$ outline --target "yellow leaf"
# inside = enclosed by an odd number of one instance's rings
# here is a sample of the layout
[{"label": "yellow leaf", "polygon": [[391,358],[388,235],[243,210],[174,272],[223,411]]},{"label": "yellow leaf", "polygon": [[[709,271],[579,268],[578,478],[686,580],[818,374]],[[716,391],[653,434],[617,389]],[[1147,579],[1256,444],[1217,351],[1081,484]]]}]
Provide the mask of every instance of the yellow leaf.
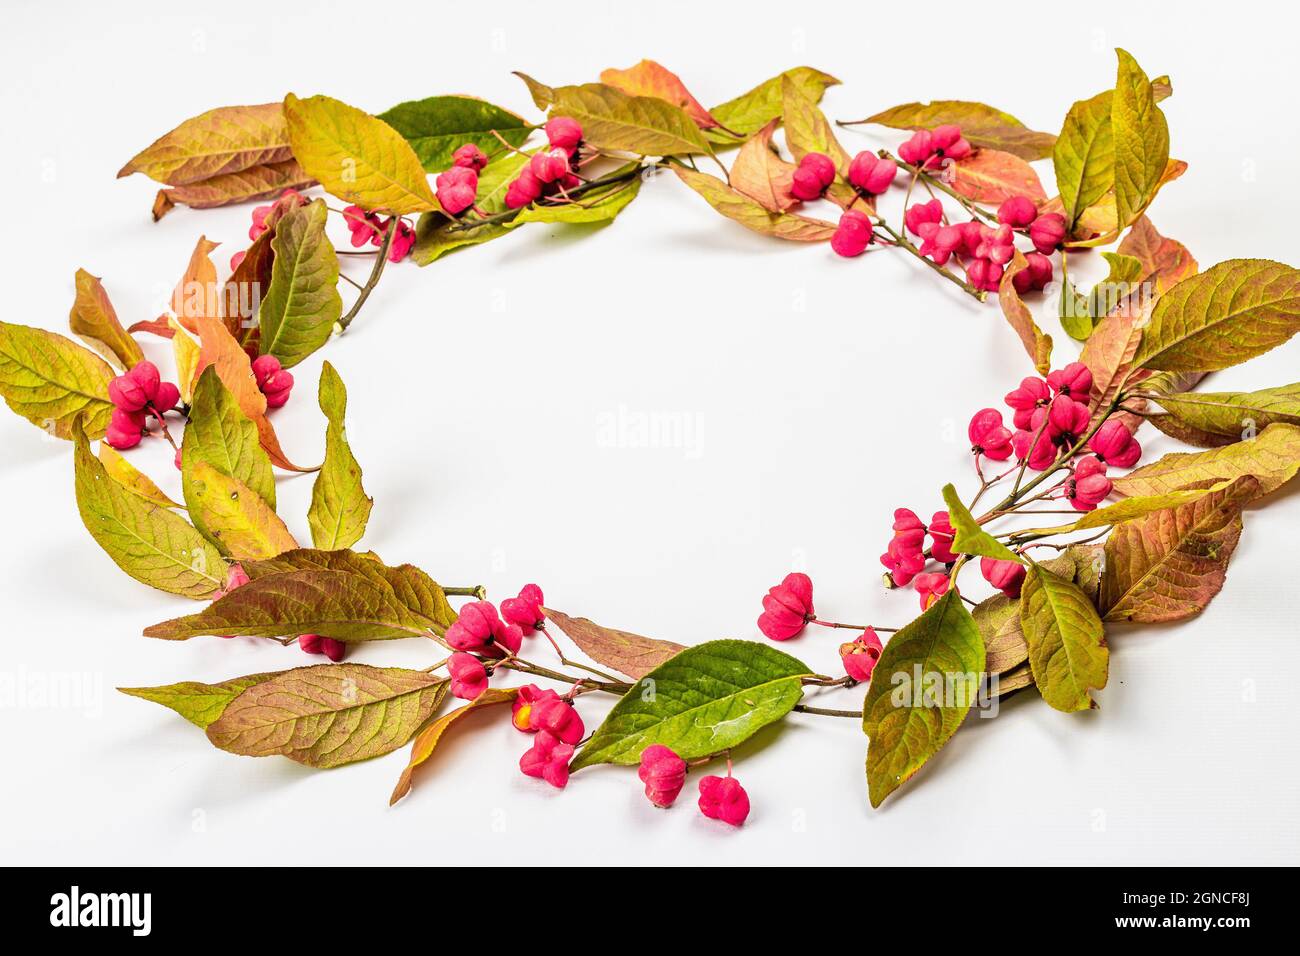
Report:
[{"label": "yellow leaf", "polygon": [[785,76],[782,81],[783,110],[782,114],[787,145],[796,160],[811,152],[823,153],[832,160],[841,177],[847,176],[850,157],[835,137],[831,125],[817,105],[809,99],[791,77]]},{"label": "yellow leaf", "polygon": [[319,95],[301,99],[291,93],[285,97],[284,105],[294,156],[308,174],[333,195],[369,210],[381,210],[400,216],[439,209],[419,159],[405,139],[382,120],[332,98]]},{"label": "yellow leaf", "polygon": [[348,444],[344,424],[347,396],[342,379],[327,360],[323,365],[319,385],[319,406],[328,419],[325,460],[314,484],[308,517],[313,543],[317,549],[332,550],[352,547],[363,535],[374,500],[367,496],[362,485],[362,472]]},{"label": "yellow leaf", "polygon": [[192,400],[194,387],[196,382],[199,359],[199,345],[183,328],[175,318],[168,316],[168,325],[173,331],[172,342],[174,357],[177,369],[178,386],[183,403],[189,404]]},{"label": "yellow leaf", "polygon": [[675,167],[674,172],[683,182],[699,194],[719,213],[760,234],[793,241],[814,242],[829,241],[837,227],[832,223],[787,213],[773,213],[749,197],[732,188],[718,178],[682,167]]},{"label": "yellow leaf", "polygon": [[108,360],[118,363],[123,369],[129,369],[145,357],[138,344],[122,327],[100,279],[79,268],[75,277],[76,297],[69,316],[70,329]]},{"label": "yellow leaf", "polygon": [[117,482],[144,499],[165,508],[182,508],[183,506],[172,500],[149,477],[139,470],[117,451],[102,441],[98,448],[98,458],[106,473]]},{"label": "yellow leaf", "polygon": [[292,157],[281,104],[272,103],[263,105],[223,107],[211,110],[187,120],[139,153],[118,172],[119,179],[137,171],[167,185],[180,186],[265,164],[282,162]]},{"label": "yellow leaf", "polygon": [[84,426],[91,437],[103,436],[114,408],[108,397],[108,385],[114,376],[112,368],[90,350],[62,336],[40,329],[0,322],[0,393],[14,412],[59,438],[71,438],[73,421],[79,415],[85,416]]},{"label": "yellow leaf", "polygon": [[1020,338],[1025,349],[1038,372],[1044,375],[1050,370],[1052,343],[1050,335],[1044,334],[1035,322],[1032,314],[1014,287],[1014,276],[1028,266],[1023,254],[1018,251],[1002,276],[998,292],[999,302],[1005,317]]},{"label": "yellow leaf", "polygon": [[266,501],[240,481],[222,473],[204,460],[185,467],[190,477],[186,490],[187,506],[197,525],[204,529],[206,536],[225,554],[237,560],[259,560],[269,558],[297,547],[297,543],[284,524]]}]

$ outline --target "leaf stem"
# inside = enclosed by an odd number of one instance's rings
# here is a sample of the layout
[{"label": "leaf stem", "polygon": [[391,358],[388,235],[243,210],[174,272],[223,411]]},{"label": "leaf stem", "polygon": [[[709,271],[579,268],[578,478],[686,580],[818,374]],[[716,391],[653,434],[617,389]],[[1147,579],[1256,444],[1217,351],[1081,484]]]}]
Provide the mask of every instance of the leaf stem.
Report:
[{"label": "leaf stem", "polygon": [[401,219],[395,216],[390,218],[389,227],[386,232],[370,275],[367,281],[360,291],[357,298],[350,309],[339,321],[340,328],[345,331],[359,312],[378,282],[383,272],[388,259],[388,253],[392,242],[397,232]]},{"label": "leaf stem", "polygon": [[882,218],[877,218],[876,226],[890,236],[894,245],[906,251],[923,262],[929,267],[953,283],[980,302],[986,301],[987,293],[977,289],[969,283],[931,259],[921,254],[917,247],[897,232]]}]

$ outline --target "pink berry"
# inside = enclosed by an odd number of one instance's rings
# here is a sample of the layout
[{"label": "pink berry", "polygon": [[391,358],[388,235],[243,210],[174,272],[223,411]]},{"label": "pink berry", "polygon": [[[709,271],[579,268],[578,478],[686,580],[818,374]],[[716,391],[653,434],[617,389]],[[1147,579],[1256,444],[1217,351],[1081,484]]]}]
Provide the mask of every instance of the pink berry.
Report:
[{"label": "pink berry", "polygon": [[946,564],[954,562],[958,556],[952,551],[952,545],[955,535],[955,530],[950,521],[950,517],[948,511],[938,511],[933,514],[928,530],[931,537],[931,556],[940,563]]},{"label": "pink berry", "polygon": [[862,253],[872,241],[873,229],[870,219],[859,210],[848,210],[842,215],[831,241],[832,250],[839,255],[845,257],[854,257]]},{"label": "pink berry", "polygon": [[547,184],[560,180],[570,172],[568,155],[564,149],[555,148],[549,151],[535,153],[530,159],[528,168],[539,183]]},{"label": "pink berry", "polygon": [[730,776],[724,777],[711,775],[700,778],[698,807],[706,817],[720,820],[732,826],[741,826],[745,821],[751,809],[747,793],[737,780]]},{"label": "pink berry", "polygon": [[520,208],[529,204],[541,196],[543,188],[542,183],[538,180],[529,167],[524,167],[517,178],[509,184],[504,201],[508,208]]},{"label": "pink berry", "polygon": [[1086,401],[1090,394],[1093,378],[1090,369],[1081,362],[1072,362],[1061,369],[1050,372],[1047,378],[1047,383],[1054,393],[1064,395],[1078,401]]},{"label": "pink berry", "polygon": [[847,180],[859,190],[870,195],[877,195],[885,192],[894,180],[897,172],[897,164],[891,159],[884,159],[869,151],[862,151],[857,154],[850,163]]},{"label": "pink berry", "polygon": [[1062,215],[1055,213],[1046,213],[1037,217],[1029,227],[1029,236],[1037,251],[1046,255],[1050,254],[1060,246],[1066,235],[1066,222]]},{"label": "pink berry", "polygon": [[920,598],[920,605],[923,611],[928,609],[949,590],[951,582],[947,574],[938,572],[928,572],[917,575],[914,581],[915,588]]},{"label": "pink berry", "polygon": [[128,411],[119,407],[113,410],[104,440],[113,448],[119,450],[127,450],[139,444],[145,431],[145,414],[141,411]]},{"label": "pink berry", "polygon": [[351,205],[344,208],[344,219],[351,233],[351,244],[355,247],[361,247],[379,237],[379,217],[357,205]]},{"label": "pink berry", "polygon": [[869,681],[883,649],[883,645],[873,628],[868,627],[863,634],[852,642],[841,644],[839,650],[844,668],[848,676],[861,684]]},{"label": "pink berry", "polygon": [[271,205],[264,205],[253,208],[251,215],[251,225],[248,234],[249,241],[255,240],[269,229],[267,220],[274,207]]},{"label": "pink berry", "polygon": [[478,182],[478,174],[472,166],[455,165],[435,178],[436,194],[439,203],[447,214],[455,216],[472,206],[477,196]]},{"label": "pink berry", "polygon": [[467,700],[476,700],[488,688],[488,673],[482,661],[471,653],[457,652],[451,655],[447,662],[447,668],[451,679],[450,690],[454,697]]},{"label": "pink berry", "polygon": [[1012,281],[1017,292],[1023,295],[1033,291],[1039,291],[1043,289],[1051,282],[1053,275],[1053,266],[1049,257],[1036,251],[1025,255],[1027,266],[1015,274]]},{"label": "pink berry", "polygon": [[1113,483],[1106,476],[1107,465],[1095,456],[1086,456],[1075,465],[1073,472],[1066,482],[1064,488],[1064,495],[1075,509],[1081,511],[1091,511],[1111,493]]},{"label": "pink berry", "polygon": [[655,744],[647,747],[641,752],[638,776],[645,785],[645,794],[654,806],[664,808],[670,806],[675,800],[684,786],[687,770],[687,763],[667,746]]},{"label": "pink berry", "polygon": [[1029,468],[1038,471],[1044,470],[1054,462],[1057,456],[1057,449],[1045,429],[1039,433],[1042,420],[1045,416],[1045,411],[1039,408],[1034,415],[1039,418],[1038,422],[1030,421],[1030,428],[1017,430],[1012,437],[1014,454],[1017,460],[1027,461]]},{"label": "pink berry", "polygon": [[545,620],[542,610],[544,599],[542,590],[535,584],[527,584],[520,591],[518,597],[502,600],[500,608],[501,616],[507,622],[518,626],[526,636],[541,628]]},{"label": "pink berry", "polygon": [[335,639],[315,634],[303,634],[298,637],[299,648],[306,653],[323,655],[333,662],[340,662],[346,654],[346,643]]},{"label": "pink berry", "polygon": [[532,708],[542,702],[561,699],[556,691],[549,689],[544,690],[533,684],[528,684],[520,688],[512,704],[512,725],[518,730],[525,733],[536,733],[539,729],[532,725]]},{"label": "pink berry", "polygon": [[954,124],[946,124],[933,128],[932,133],[932,147],[937,155],[956,160],[966,158],[973,151],[971,146],[962,136],[960,127]]},{"label": "pink berry", "polygon": [[584,722],[574,707],[571,701],[557,696],[537,701],[532,705],[529,717],[529,725],[532,730],[549,732],[566,744],[575,744],[581,740],[585,732]]},{"label": "pink berry", "polygon": [[1044,379],[1031,376],[1023,379],[1019,386],[1005,396],[1004,401],[1015,412],[1014,421],[1015,426],[1020,429],[1027,429],[1033,412],[1036,408],[1047,404],[1051,397],[1050,388]]},{"label": "pink berry", "polygon": [[1089,449],[1107,464],[1122,468],[1132,467],[1141,456],[1141,446],[1121,420],[1111,419],[1100,426],[1089,442]]},{"label": "pink berry", "polygon": [[252,361],[252,369],[259,388],[263,392],[269,408],[280,408],[287,402],[294,384],[294,378],[291,373],[283,369],[278,359],[272,355],[263,355]]},{"label": "pink berry", "polygon": [[975,288],[983,291],[994,292],[998,291],[1003,273],[1003,266],[983,257],[969,260],[965,269],[968,282]]},{"label": "pink berry", "polygon": [[1003,461],[1010,457],[1013,451],[1011,443],[1011,431],[1004,426],[1001,413],[997,409],[985,408],[975,413],[968,426],[968,437],[974,452],[995,461]]},{"label": "pink berry", "polygon": [[1014,599],[1019,597],[1022,583],[1025,577],[1026,569],[1023,565],[1015,561],[982,557],[980,563],[981,574],[991,585],[1000,590],[1008,597]]},{"label": "pink berry", "polygon": [[180,401],[180,395],[179,388],[173,383],[161,381],[154,399],[151,404],[159,416],[175,408]]},{"label": "pink berry", "polygon": [[376,235],[371,241],[372,245],[380,246],[389,229],[396,223],[396,233],[389,246],[388,261],[396,263],[404,259],[414,246],[416,239],[416,235],[413,229],[404,221],[397,217],[392,217],[381,222]]},{"label": "pink berry", "polygon": [[247,254],[247,251],[240,251],[232,254],[230,261],[230,269],[232,273],[236,271],[245,259]]},{"label": "pink berry", "polygon": [[793,174],[791,192],[798,200],[809,201],[819,199],[834,180],[836,172],[834,164],[829,157],[821,153],[811,152],[805,154]]},{"label": "pink berry", "polygon": [[901,159],[912,166],[921,166],[929,160],[934,152],[933,135],[929,130],[919,130],[914,132],[912,136],[900,146],[898,152]]},{"label": "pink berry", "polygon": [[1005,200],[999,207],[997,214],[998,222],[1017,229],[1029,226],[1037,216],[1037,208],[1032,200],[1024,196],[1014,196]]},{"label": "pink berry", "polygon": [[881,563],[888,569],[895,584],[904,587],[924,568],[925,560],[923,552],[926,527],[917,515],[909,509],[901,508],[894,511],[893,535],[885,554],[881,556]]},{"label": "pink berry", "polygon": [[914,203],[905,210],[904,221],[907,230],[916,235],[920,235],[919,227],[923,224],[928,223],[940,224],[943,217],[943,207],[941,201],[937,198],[925,203]]},{"label": "pink berry", "polygon": [[803,630],[808,620],[814,616],[813,597],[813,585],[808,575],[798,572],[794,572],[787,575],[780,584],[769,589],[762,602],[764,610],[758,620],[758,627],[765,636],[776,641],[783,641],[795,636]]},{"label": "pink berry", "polygon": [[477,173],[483,169],[488,163],[488,158],[476,144],[466,143],[456,149],[453,154],[453,166],[467,168]]},{"label": "pink berry", "polygon": [[577,121],[569,117],[561,116],[552,118],[544,125],[544,131],[551,146],[562,149],[571,154],[580,145],[583,135],[582,127]]},{"label": "pink berry", "polygon": [[533,745],[521,758],[519,764],[521,772],[529,776],[542,779],[553,786],[562,789],[566,786],[569,778],[569,763],[575,751],[574,746],[562,742],[551,733],[543,731],[536,735]]}]

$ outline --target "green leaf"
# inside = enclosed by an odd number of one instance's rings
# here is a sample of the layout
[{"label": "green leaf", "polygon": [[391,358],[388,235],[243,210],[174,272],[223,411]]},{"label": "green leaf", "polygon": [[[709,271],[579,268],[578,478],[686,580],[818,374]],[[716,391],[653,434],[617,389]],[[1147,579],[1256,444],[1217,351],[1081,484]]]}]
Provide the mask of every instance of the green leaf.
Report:
[{"label": "green leaf", "polygon": [[792,82],[804,97],[814,103],[819,102],[827,88],[839,84],[840,80],[813,68],[800,66],[769,79],[738,97],[712,108],[709,112],[725,129],[708,130],[707,137],[720,145],[737,145],[746,138],[782,115],[784,101],[783,88],[787,79]]},{"label": "green leaf", "polygon": [[362,472],[348,444],[344,424],[347,398],[345,386],[334,367],[327,361],[323,363],[319,386],[319,405],[327,420],[325,461],[314,483],[308,518],[314,545],[319,549],[330,550],[351,548],[363,536],[374,500],[367,496],[362,485]]},{"label": "green leaf", "polygon": [[548,621],[556,625],[582,651],[596,663],[638,680],[685,649],[682,645],[663,640],[648,638],[628,632],[600,626],[585,618],[575,618],[545,607],[543,612]]},{"label": "green leaf", "polygon": [[596,148],[624,151],[644,156],[667,156],[711,153],[713,149],[689,115],[679,107],[656,97],[630,96],[613,87],[598,82],[579,86],[554,87],[551,116],[570,116],[582,124],[585,142]]},{"label": "green leaf", "polygon": [[301,99],[291,93],[283,100],[293,154],[306,172],[334,196],[367,209],[407,215],[439,208],[419,159],[403,137],[387,123],[335,99],[319,95]]},{"label": "green leaf", "polygon": [[346,663],[309,666],[279,673],[242,691],[207,728],[208,739],[219,749],[246,756],[282,755],[313,768],[330,768],[388,753],[407,743],[423,723],[436,712],[446,693],[447,679],[423,671]]},{"label": "green leaf", "polygon": [[297,543],[281,520],[266,501],[238,480],[222,473],[206,461],[199,461],[187,466],[186,501],[191,518],[204,534],[223,554],[238,560],[266,559],[297,547]]},{"label": "green leaf", "polygon": [[82,520],[96,541],[120,568],[136,580],[163,591],[197,599],[207,598],[224,585],[226,566],[219,552],[208,543],[197,530],[173,512],[138,495],[110,477],[92,451],[79,421],[73,426],[76,500]]},{"label": "green leaf", "polygon": [[1106,91],[1087,100],[1076,102],[1068,112],[1053,151],[1053,161],[1057,185],[1068,227],[1073,227],[1080,214],[1104,195],[1114,184],[1114,146],[1111,123],[1112,91]]},{"label": "green leaf", "polygon": [[1300,425],[1271,424],[1252,439],[1198,453],[1173,453],[1113,480],[1114,491],[1126,496],[1161,495],[1207,481],[1233,480],[1249,474],[1259,479],[1259,496],[1269,494],[1291,479],[1300,469]]},{"label": "green leaf", "polygon": [[986,661],[985,666],[986,674],[1001,674],[1016,668],[1028,660],[1028,646],[1020,625],[1020,601],[998,592],[972,609],[972,617],[978,627],[985,646]]},{"label": "green leaf", "polygon": [[816,104],[802,93],[798,85],[787,76],[783,81],[783,110],[782,114],[786,143],[797,162],[805,155],[814,152],[828,156],[834,163],[841,177],[847,176],[850,158],[835,136],[831,125]]},{"label": "green leaf", "polygon": [[1300,270],[1272,260],[1236,259],[1220,263],[1180,282],[1157,301],[1134,359],[1134,367],[1171,371],[1210,371],[1226,368],[1264,353],[1289,340],[1300,328]]},{"label": "green leaf", "polygon": [[1241,508],[1260,494],[1260,481],[1250,474],[1179,507],[1155,512],[1115,526],[1105,544],[1105,564],[1099,605],[1107,620],[1124,620],[1147,623],[1177,621],[1198,614],[1223,587],[1227,565],[1242,531]]},{"label": "green leaf", "polygon": [[571,764],[573,770],[601,763],[636,764],[645,746],[665,744],[686,760],[715,754],[741,744],[761,728],[784,717],[802,696],[801,678],[812,672],[803,662],[764,644],[735,640],[717,640],[686,649],[646,674],[614,707]]},{"label": "green leaf", "polygon": [[[144,636],[173,640],[213,634],[277,637],[314,633],[350,642],[442,635],[456,617],[440,587],[423,572],[409,564],[390,568],[373,558],[344,551],[314,553],[330,557],[316,559],[324,567],[307,567],[262,574],[246,568],[252,581],[222,597],[201,612],[147,627]],[[305,553],[299,550],[270,560],[293,562]]]},{"label": "green leaf", "polygon": [[[276,492],[270,457],[261,446],[257,425],[242,412],[234,396],[223,384],[216,365],[209,365],[201,374],[195,388],[189,423],[185,429],[182,446],[182,489],[188,506],[192,503],[193,468],[204,461],[217,471],[242,483],[275,508]],[[193,519],[203,531],[202,517],[196,515]]]},{"label": "green leaf", "polygon": [[1077,341],[1086,341],[1091,334],[1095,325],[1091,312],[1088,298],[1080,294],[1069,279],[1065,278],[1062,282],[1059,303],[1059,318],[1064,331]]},{"label": "green leaf", "polygon": [[339,262],[332,241],[325,232],[328,211],[325,201],[318,199],[285,214],[276,225],[272,247],[274,254],[271,282],[258,311],[261,355],[274,355],[285,368],[296,365],[327,342],[342,311],[342,300],[338,290]]},{"label": "green leaf", "polygon": [[[531,204],[523,208],[517,216],[506,224],[509,229],[529,222],[560,224],[592,224],[612,221],[638,196],[642,182],[640,175],[628,181],[592,190],[583,194],[577,202],[557,205],[545,205]],[[626,169],[637,168],[634,164]]]},{"label": "green leaf", "polygon": [[122,327],[100,279],[83,269],[78,269],[74,280],[76,295],[69,317],[70,329],[109,361],[117,362],[122,369],[128,369],[145,358],[136,340]]},{"label": "green leaf", "polygon": [[190,681],[156,687],[116,688],[122,693],[154,702],[171,709],[188,721],[203,729],[219,718],[229,704],[247,688],[266,681],[276,676],[276,672],[267,672],[232,679],[215,684],[208,684]]},{"label": "green leaf", "polygon": [[1288,385],[1252,392],[1178,392],[1159,396],[1159,404],[1172,416],[1194,429],[1226,437],[1233,441],[1249,439],[1262,429],[1274,423],[1300,425],[1300,382]]},{"label": "green leaf", "polygon": [[1056,139],[1055,135],[1028,130],[1022,122],[1010,114],[979,102],[952,100],[939,100],[927,103],[914,102],[900,105],[873,115],[862,121],[904,130],[930,129],[938,125],[955,124],[960,126],[964,137],[974,146],[1009,152],[1029,162],[1051,157]]},{"label": "green leaf", "polygon": [[1000,542],[981,527],[958,497],[955,488],[951,483],[942,488],[942,494],[948,509],[949,519],[956,532],[952,547],[955,553],[987,557],[999,560],[1008,560],[1023,564],[1023,559]]},{"label": "green leaf", "polygon": [[1117,48],[1119,62],[1116,86],[1111,109],[1111,122],[1115,156],[1114,181],[1118,228],[1124,228],[1142,213],[1161,184],[1169,158],[1169,133],[1166,119],[1156,103],[1151,83],[1134,58],[1125,50]]},{"label": "green leaf", "polygon": [[793,241],[810,242],[830,241],[836,228],[834,224],[789,213],[773,213],[749,197],[735,190],[717,177],[682,167],[674,167],[673,171],[682,181],[705,199],[716,211],[751,230],[767,236]]},{"label": "green leaf", "polygon": [[1029,647],[1029,659],[1034,680],[1044,698],[1053,708],[1067,712],[1086,710],[1096,706],[1088,691],[1106,686],[1108,674],[1108,651],[1102,622],[1090,599],[1079,587],[1032,562],[1021,588],[1021,628]]},{"label": "green leaf", "polygon": [[[510,229],[504,223],[494,223],[467,229],[459,229],[459,221],[439,212],[429,212],[420,216],[417,225],[417,239],[413,254],[414,260],[421,266],[427,265],[449,252],[461,247],[479,244],[509,233]],[[475,204],[489,217],[506,211],[504,199],[509,186],[529,160],[527,155],[511,153],[489,163],[480,174],[478,197]]]},{"label": "green leaf", "polygon": [[93,352],[62,336],[40,329],[0,322],[0,391],[11,410],[56,437],[71,438],[74,419],[82,415],[84,429],[92,438],[103,436],[114,407],[108,397],[108,385],[114,376],[113,369]]},{"label": "green leaf", "polygon": [[[502,139],[517,149],[527,140],[533,128],[522,117],[486,101],[469,96],[445,95],[400,103],[377,116],[402,135],[412,147],[426,171],[437,172],[450,168],[454,151],[462,145],[469,143],[477,146],[490,156],[502,150]],[[501,135],[500,140],[493,134],[493,130]]]},{"label": "green leaf", "polygon": [[1085,302],[1086,312],[1090,320],[1089,333],[1096,323],[1119,307],[1129,296],[1138,291],[1137,285],[1149,275],[1143,261],[1135,256],[1113,252],[1102,252],[1101,256],[1107,260],[1110,268],[1107,276],[1092,288]]},{"label": "green leaf", "polygon": [[863,729],[870,739],[866,762],[866,774],[871,805],[875,808],[919,770],[957,731],[977,697],[980,680],[987,664],[981,632],[956,591],[949,591],[917,618],[901,629],[888,641],[875,668],[864,704]]}]

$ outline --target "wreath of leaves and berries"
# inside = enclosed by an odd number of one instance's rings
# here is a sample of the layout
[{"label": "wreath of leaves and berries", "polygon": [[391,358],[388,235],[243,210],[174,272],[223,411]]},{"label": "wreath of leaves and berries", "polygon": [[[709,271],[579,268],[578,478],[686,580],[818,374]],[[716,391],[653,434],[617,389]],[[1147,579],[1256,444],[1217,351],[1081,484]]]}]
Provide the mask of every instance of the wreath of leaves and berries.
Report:
[{"label": "wreath of leaves and berries", "polygon": [[[89,534],[128,575],[151,587],[206,603],[198,612],[145,627],[145,636],[174,642],[206,635],[263,637],[330,661],[221,681],[121,689],[175,710],[223,750],[329,768],[411,746],[392,799],[401,799],[445,736],[473,711],[498,707],[527,739],[518,767],[557,788],[592,764],[636,765],[648,799],[667,808],[695,773],[701,812],[735,826],[747,819],[750,797],[732,772],[732,754],[759,730],[797,712],[863,722],[869,802],[877,806],[948,742],[971,712],[1030,686],[1057,711],[1089,710],[1108,677],[1108,631],[1126,622],[1170,622],[1196,616],[1221,589],[1248,507],[1277,490],[1300,470],[1300,382],[1248,392],[1198,391],[1202,377],[1272,350],[1300,329],[1300,271],[1275,261],[1238,258],[1201,271],[1186,246],[1159,234],[1145,214],[1160,188],[1182,174],[1159,103],[1173,92],[1121,49],[1115,87],[1070,106],[1058,136],[1031,130],[1002,110],[963,100],[903,104],[855,122],[830,123],[818,105],[833,76],[801,66],[707,110],[670,71],[652,61],[602,73],[598,83],[552,87],[521,75],[545,120],[538,124],[471,96],[439,96],[401,104],[375,117],[324,95],[213,110],[187,120],[134,157],[118,175],[140,172],[162,183],[152,214],[256,200],[248,242],[221,279],[210,240],[200,237],[165,315],[123,327],[99,278],[78,270],[69,326],[89,347],[42,329],[0,322],[0,391],[14,412],[73,444],[76,503]],[[886,587],[914,587],[922,613],[897,628],[826,620],[817,615],[811,578],[792,572],[763,597],[758,640],[719,640],[691,647],[613,629],[549,608],[535,583],[494,605],[480,586],[446,587],[412,564],[391,565],[360,546],[372,507],[345,432],[347,396],[341,375],[325,361],[317,390],[327,429],[324,462],[303,468],[281,446],[271,416],[295,391],[293,368],[351,325],[390,264],[424,264],[531,224],[605,223],[634,201],[648,176],[670,172],[728,220],[774,239],[825,244],[842,257],[899,252],[980,302],[993,295],[1034,368],[997,406],[974,409],[969,425],[971,477],[942,486],[929,519],[899,507],[881,557]],[[442,650],[425,670],[342,662],[354,641],[427,639]],[[853,632],[840,648],[844,673],[821,674],[781,649],[812,625]],[[314,474],[306,548],[276,511],[275,469]],[[179,501],[122,454],[147,439],[175,447]],[[908,137],[893,151],[846,150],[836,126],[880,125]],[[1106,279],[1084,293],[1070,280],[1070,261],[1115,242]],[[1053,340],[1036,321],[1033,301],[1083,346],[1076,361],[1052,363]],[[1147,424],[1195,449],[1144,462],[1138,428]],[[588,734],[581,704],[590,693],[618,697],[605,719]],[[143,337],[170,341],[175,367],[165,377],[139,346]],[[364,282],[339,269],[347,254],[374,260]],[[1049,197],[1033,164],[1050,160],[1057,195]],[[340,279],[355,287],[345,312]],[[506,671],[533,683],[506,686]],[[724,758],[726,775],[702,772]]]}]

